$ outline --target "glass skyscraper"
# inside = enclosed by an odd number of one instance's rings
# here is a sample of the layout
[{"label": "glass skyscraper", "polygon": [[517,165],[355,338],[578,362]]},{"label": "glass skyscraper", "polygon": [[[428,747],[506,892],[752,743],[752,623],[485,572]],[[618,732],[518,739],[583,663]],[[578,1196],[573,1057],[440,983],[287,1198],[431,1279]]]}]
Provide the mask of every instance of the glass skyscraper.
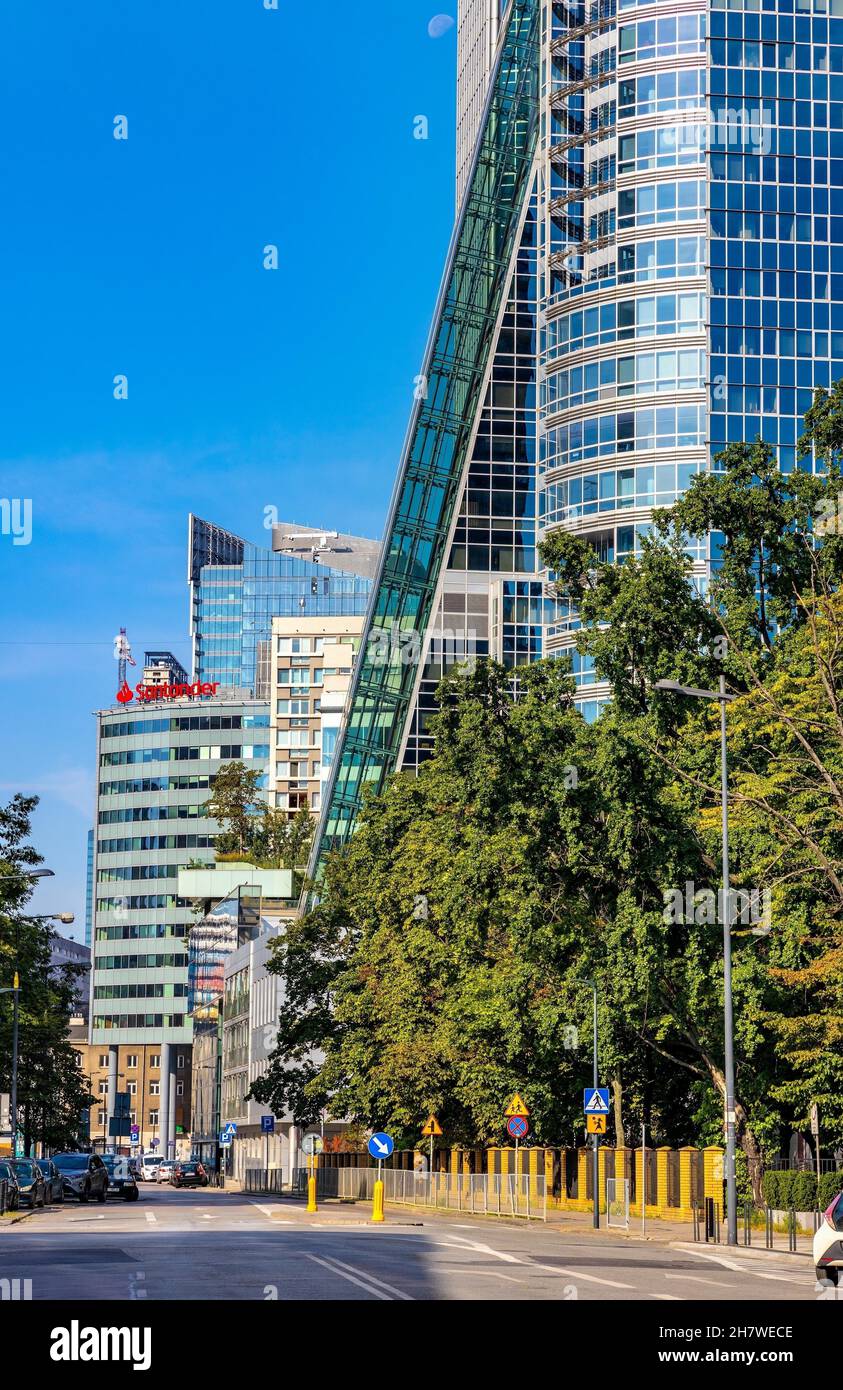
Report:
[{"label": "glass skyscraper", "polygon": [[[571,659],[585,716],[595,717],[608,693],[573,647],[578,617],[554,599],[549,576],[536,567],[534,544],[555,527],[586,535],[606,560],[621,562],[638,550],[656,507],[670,505],[728,442],[762,437],[776,448],[784,470],[813,465],[797,458],[796,442],[812,390],[843,375],[843,0],[512,0],[499,12],[494,0],[460,0],[456,164],[462,196],[421,378],[428,389],[414,407],[344,735],[325,799],[317,855],[352,832],[364,784],[380,787],[390,770],[416,764],[426,751],[425,725],[441,663],[437,637],[455,615],[477,637],[473,650],[516,664],[545,653]],[[423,662],[383,661],[384,628],[415,636]],[[696,581],[704,586],[718,541],[711,536],[692,549]]]},{"label": "glass skyscraper", "polygon": [[194,678],[249,692],[262,699],[269,696],[269,659],[272,617],[280,616],[360,616],[365,612],[372,581],[317,562],[259,547],[191,514],[189,521],[189,572]]}]

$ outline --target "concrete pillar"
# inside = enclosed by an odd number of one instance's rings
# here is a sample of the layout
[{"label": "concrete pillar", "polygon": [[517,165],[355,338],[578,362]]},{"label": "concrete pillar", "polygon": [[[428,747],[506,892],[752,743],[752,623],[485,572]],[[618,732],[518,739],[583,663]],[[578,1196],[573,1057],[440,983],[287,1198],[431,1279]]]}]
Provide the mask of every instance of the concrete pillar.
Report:
[{"label": "concrete pillar", "polygon": [[722,1218],[723,1212],[724,1149],[719,1146],[708,1146],[703,1153],[704,1194],[706,1198],[714,1198],[720,1208]]},{"label": "concrete pillar", "polygon": [[655,1206],[656,1194],[651,1188],[652,1187],[648,1171],[649,1164],[645,1164],[645,1158],[650,1152],[649,1148],[643,1150],[639,1147],[635,1151],[636,1181],[636,1201],[635,1205],[640,1215],[642,1208],[642,1202],[646,1202],[647,1207]]},{"label": "concrete pillar", "polygon": [[165,1160],[169,1155],[170,1127],[170,1089],[171,1059],[172,1051],[171,1044],[167,1042],[161,1045],[159,1076],[159,1142],[158,1151]]},{"label": "concrete pillar", "polygon": [[118,1089],[118,1065],[119,1049],[117,1045],[110,1044],[108,1054],[108,1074],[107,1115],[108,1119],[106,1145],[107,1149],[115,1150],[119,1141],[111,1136],[111,1121],[114,1117],[116,1108],[116,1097]]},{"label": "concrete pillar", "polygon": [[297,1153],[299,1140],[297,1126],[291,1123],[289,1127],[288,1136],[288,1150],[289,1172],[288,1180],[291,1185],[293,1181],[294,1170],[297,1166]]}]

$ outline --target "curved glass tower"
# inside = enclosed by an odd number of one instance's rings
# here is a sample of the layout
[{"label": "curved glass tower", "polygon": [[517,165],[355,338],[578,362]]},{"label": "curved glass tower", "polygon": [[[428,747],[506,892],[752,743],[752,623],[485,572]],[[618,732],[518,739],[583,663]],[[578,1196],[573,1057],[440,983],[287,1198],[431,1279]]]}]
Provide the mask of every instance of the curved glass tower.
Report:
[{"label": "curved glass tower", "polygon": [[[317,858],[351,834],[365,783],[378,790],[387,774],[426,755],[425,723],[439,670],[438,626],[451,611],[486,623],[474,651],[517,664],[544,654],[571,658],[584,716],[594,717],[609,694],[574,648],[578,616],[552,600],[552,577],[535,569],[534,543],[561,526],[589,539],[603,558],[618,563],[637,552],[657,507],[669,506],[728,443],[761,436],[776,448],[782,469],[813,466],[795,447],[814,387],[843,378],[843,0],[512,0],[500,17],[497,45],[488,76],[477,65],[498,19],[485,0],[460,3],[459,167],[465,190],[427,357],[432,393],[411,421],[349,711],[318,838]],[[420,660],[373,662],[370,641],[389,625],[419,638]],[[715,535],[692,548],[695,581],[702,586],[717,555]],[[469,170],[463,143],[474,126],[481,91],[487,93]]]}]

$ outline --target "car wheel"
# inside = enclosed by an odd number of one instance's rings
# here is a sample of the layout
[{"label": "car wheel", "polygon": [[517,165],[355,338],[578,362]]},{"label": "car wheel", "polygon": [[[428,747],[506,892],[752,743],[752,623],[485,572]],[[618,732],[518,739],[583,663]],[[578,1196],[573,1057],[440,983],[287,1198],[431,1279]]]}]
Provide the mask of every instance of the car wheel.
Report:
[{"label": "car wheel", "polygon": [[839,1267],[833,1266],[820,1266],[816,1271],[817,1281],[821,1283],[826,1282],[835,1287],[839,1286],[839,1279],[840,1271]]}]

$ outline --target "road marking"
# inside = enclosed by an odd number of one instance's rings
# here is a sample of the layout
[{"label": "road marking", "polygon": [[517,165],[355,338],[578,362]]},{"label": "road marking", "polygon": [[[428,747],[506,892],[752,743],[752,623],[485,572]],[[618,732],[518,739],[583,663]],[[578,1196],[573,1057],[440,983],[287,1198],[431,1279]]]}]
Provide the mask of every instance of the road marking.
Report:
[{"label": "road marking", "polygon": [[146,1221],[150,1223],[157,1223],[157,1217],[151,1212],[148,1211],[145,1213]]},{"label": "road marking", "polygon": [[[280,1204],[275,1206],[256,1202],[250,1202],[249,1204],[267,1216],[274,1218],[274,1213],[280,1209]],[[291,1221],[283,1221],[278,1224],[295,1224]]]},{"label": "road marking", "polygon": [[650,1296],[655,1299],[665,1301],[686,1301],[679,1296],[671,1295],[667,1293],[651,1293]]},{"label": "road marking", "polygon": [[330,1263],[356,1274],[375,1285],[386,1290],[397,1298],[407,1301],[414,1301],[412,1296],[371,1274],[367,1271],[348,1264],[336,1257],[327,1257]]},{"label": "road marking", "polygon": [[[469,1271],[472,1277],[491,1277],[513,1283],[522,1285],[527,1284],[528,1281],[511,1276],[499,1271],[493,1271],[477,1270],[470,1268]],[[451,1265],[446,1272],[451,1273],[466,1273],[466,1267],[461,1265]]]},{"label": "road marking", "polygon": [[522,1265],[525,1262],[507,1253],[496,1250],[488,1245],[477,1242],[461,1239],[460,1243],[453,1241],[438,1241],[433,1243],[440,1245],[467,1251],[471,1250],[490,1255],[504,1262]]},{"label": "road marking", "polygon": [[95,1221],[101,1221],[106,1219],[104,1214],[100,1214],[98,1215],[73,1217],[69,1218],[70,1223],[73,1223]]},{"label": "road marking", "polygon": [[692,1251],[698,1258],[707,1259],[740,1274],[749,1274],[759,1278],[779,1282],[789,1282],[806,1288],[806,1279],[787,1275],[760,1271],[751,1266],[737,1263],[722,1256]]},{"label": "road marking", "polygon": [[545,1270],[551,1273],[565,1276],[574,1279],[620,1289],[633,1289],[636,1287],[627,1283],[600,1278],[577,1270],[564,1269],[537,1263],[531,1263],[530,1268]]},{"label": "road marking", "polygon": [[381,1291],[369,1284],[354,1276],[336,1268],[323,1259],[308,1253],[307,1258],[335,1274],[356,1285],[383,1301],[393,1301],[391,1295]]},{"label": "road marking", "polygon": [[736,1287],[723,1281],[718,1281],[687,1274],[666,1274],[665,1278],[669,1280],[691,1281],[714,1286],[721,1288],[732,1289]]}]

